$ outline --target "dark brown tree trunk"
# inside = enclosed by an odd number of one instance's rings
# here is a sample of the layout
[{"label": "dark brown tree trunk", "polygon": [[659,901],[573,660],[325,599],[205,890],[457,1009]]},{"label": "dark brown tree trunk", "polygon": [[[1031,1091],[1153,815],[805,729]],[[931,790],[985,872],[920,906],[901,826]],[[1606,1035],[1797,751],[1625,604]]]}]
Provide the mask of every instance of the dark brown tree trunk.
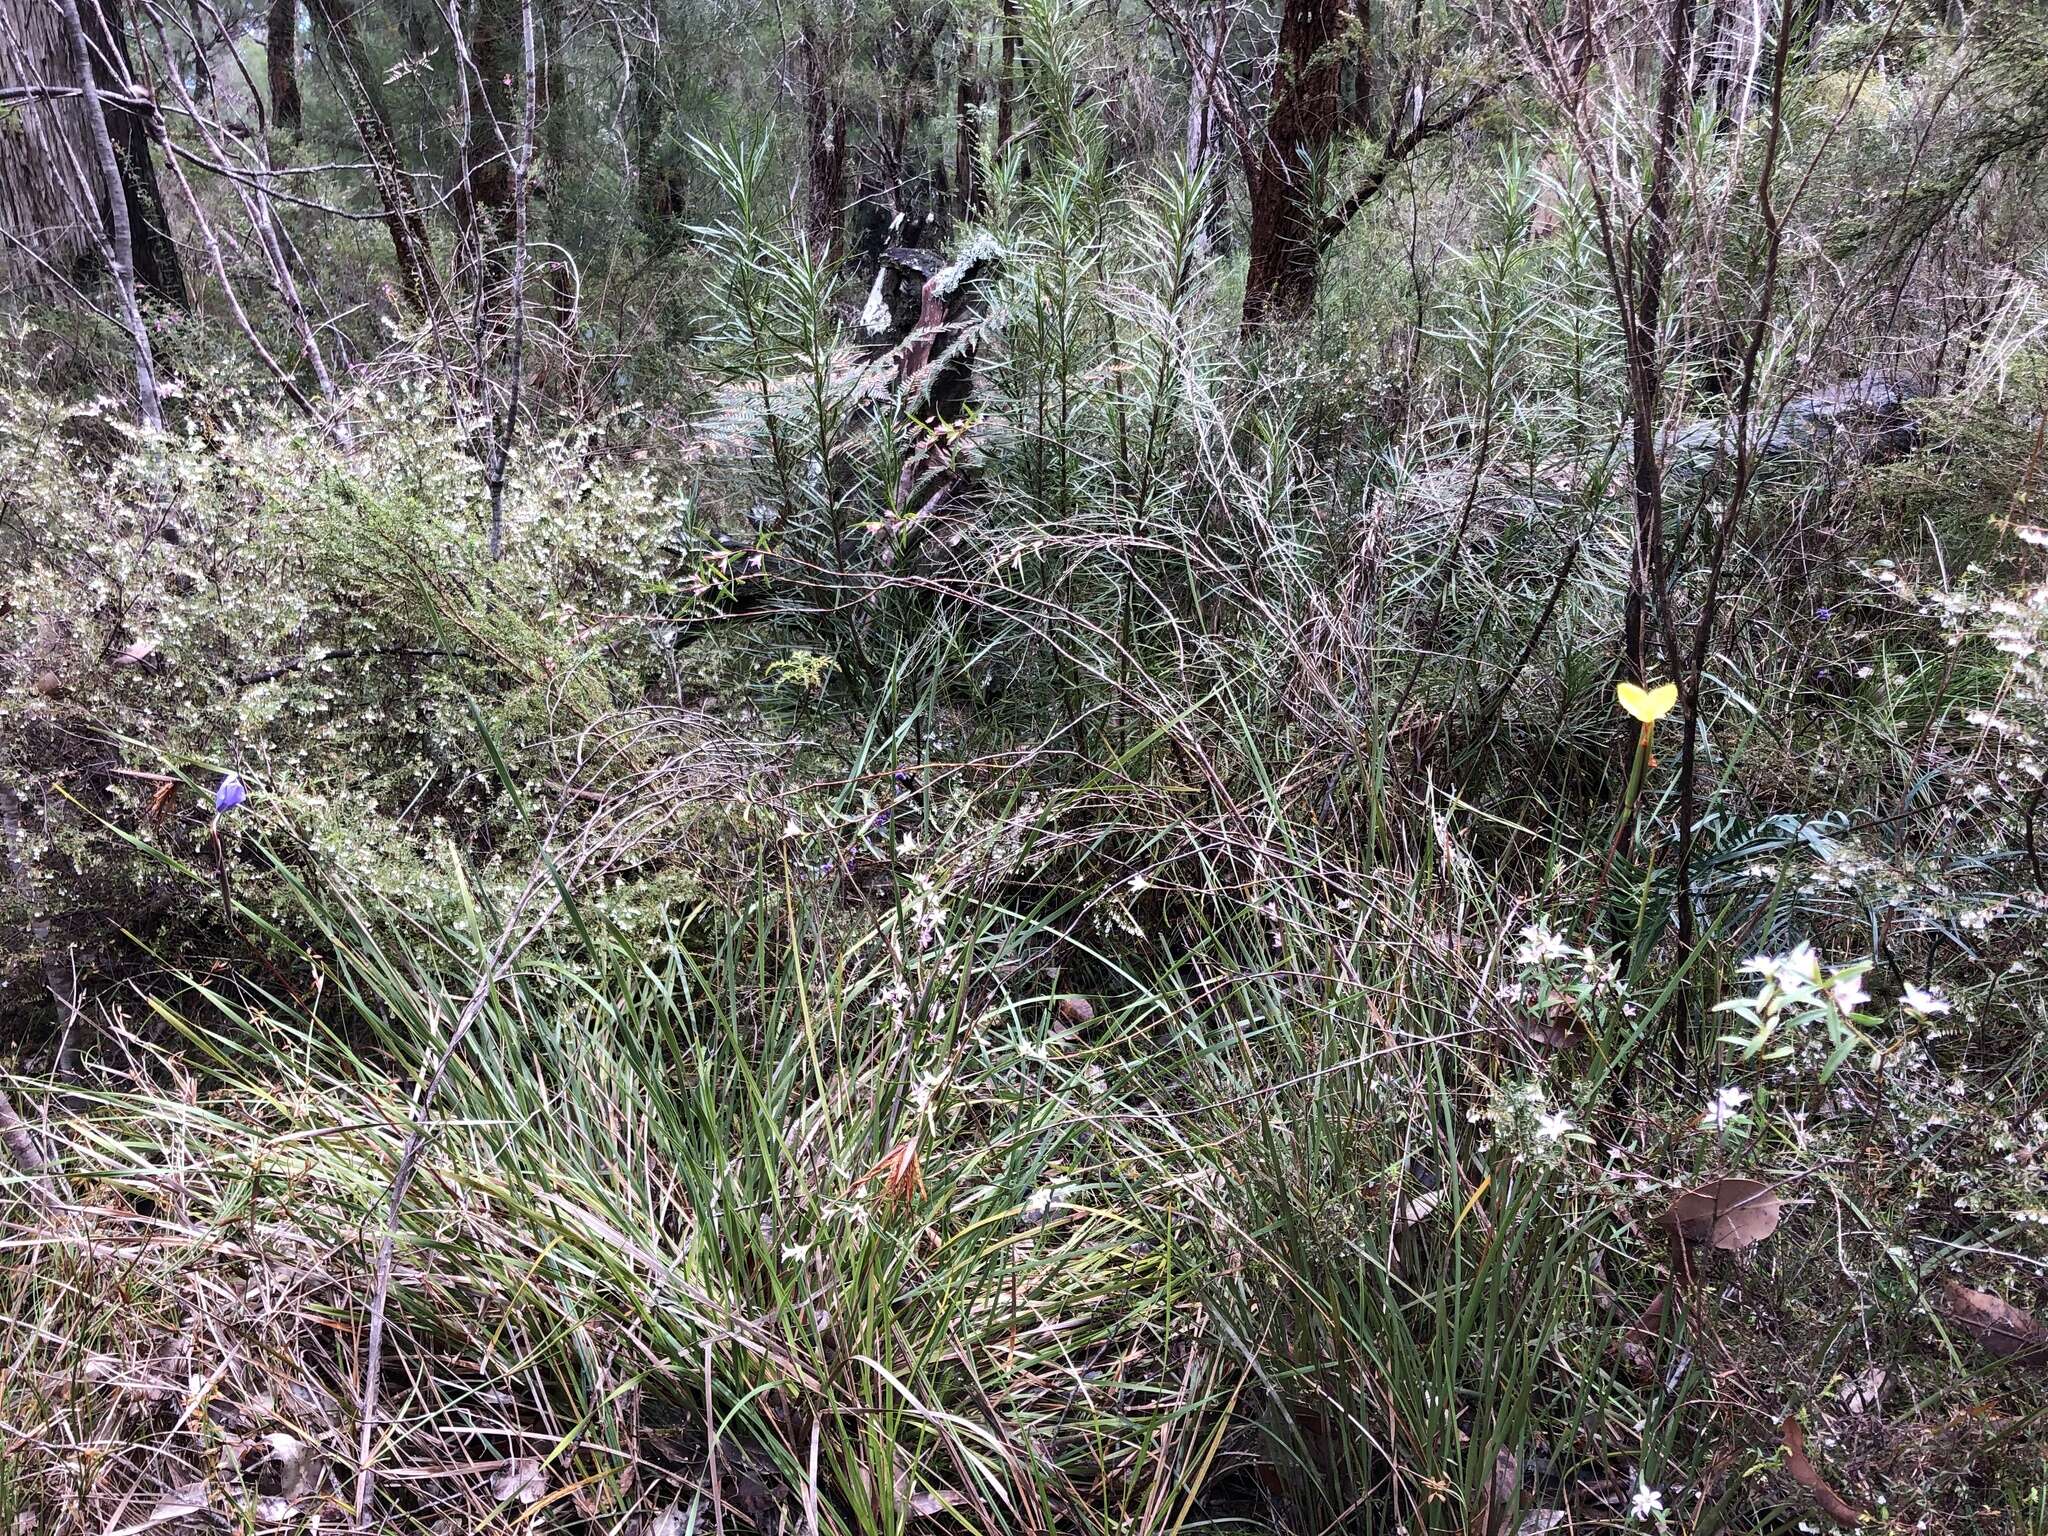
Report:
[{"label": "dark brown tree trunk", "polygon": [[193,82],[191,94],[195,101],[205,101],[213,95],[214,85],[207,39],[206,20],[199,0],[188,0],[188,15],[193,44]]},{"label": "dark brown tree trunk", "polygon": [[133,344],[140,419],[146,428],[162,429],[163,421],[153,350],[140,304],[134,258],[136,236],[129,219],[129,200],[124,194],[127,177],[123,170],[106,102],[103,98],[89,28],[77,0],[60,0],[57,9],[70,57],[72,79],[77,82],[84,108],[83,121],[91,160],[100,182],[101,199],[80,199],[81,211],[89,217],[94,200],[103,207],[105,239],[102,246],[122,308],[122,315]]},{"label": "dark brown tree trunk", "polygon": [[119,0],[80,0],[80,19],[91,56],[95,81],[102,95],[108,132],[113,144],[133,250],[134,274],[142,289],[167,304],[181,308],[188,302],[180,260],[171,234],[150,150],[150,128],[145,108],[130,104],[137,91],[127,49]]},{"label": "dark brown tree trunk", "polygon": [[1664,600],[1662,470],[1655,433],[1661,409],[1663,361],[1659,350],[1663,290],[1671,243],[1671,221],[1676,192],[1678,139],[1688,98],[1684,89],[1692,44],[1693,0],[1670,0],[1655,120],[1650,187],[1642,221],[1641,245],[1634,258],[1635,290],[1623,299],[1624,345],[1631,402],[1631,483],[1634,523],[1631,569],[1624,607],[1624,660],[1629,680],[1647,685],[1651,675],[1650,634],[1653,621],[1665,626],[1668,660],[1677,666],[1676,635],[1669,630],[1670,614]]},{"label": "dark brown tree trunk", "polygon": [[1249,256],[1242,320],[1245,331],[1301,318],[1313,307],[1325,239],[1316,182],[1342,121],[1343,57],[1339,43],[1345,27],[1342,0],[1287,0],[1282,11],[1272,105],[1262,138],[1245,152],[1250,211]]},{"label": "dark brown tree trunk", "polygon": [[798,53],[806,135],[806,174],[807,222],[810,233],[827,261],[837,260],[842,243],[847,163],[847,111],[839,97],[834,43],[818,18],[807,10],[799,24]]},{"label": "dark brown tree trunk", "polygon": [[421,315],[438,312],[441,297],[424,216],[401,162],[382,93],[380,76],[369,60],[356,25],[353,0],[307,0],[324,61],[348,107],[371,171],[393,246],[400,286],[410,306]]},{"label": "dark brown tree trunk", "polygon": [[[532,194],[546,202],[550,237],[557,246],[566,246],[561,191],[567,158],[571,121],[569,100],[563,93],[563,0],[540,0],[539,17],[541,40],[536,106],[542,126],[541,160],[533,172]],[[575,300],[569,265],[558,252],[551,253],[546,265],[551,311],[557,323],[566,324],[573,313]]]},{"label": "dark brown tree trunk", "polygon": [[518,0],[471,0],[467,43],[472,70],[468,85],[469,124],[463,159],[464,177],[457,205],[485,275],[493,281],[504,272],[501,241],[512,223],[514,186],[512,154],[519,137],[518,113],[510,84],[518,68],[520,14]]},{"label": "dark brown tree trunk", "polygon": [[298,72],[298,0],[270,0],[267,15],[266,42],[266,61],[272,126],[298,139],[303,129],[303,109]]}]

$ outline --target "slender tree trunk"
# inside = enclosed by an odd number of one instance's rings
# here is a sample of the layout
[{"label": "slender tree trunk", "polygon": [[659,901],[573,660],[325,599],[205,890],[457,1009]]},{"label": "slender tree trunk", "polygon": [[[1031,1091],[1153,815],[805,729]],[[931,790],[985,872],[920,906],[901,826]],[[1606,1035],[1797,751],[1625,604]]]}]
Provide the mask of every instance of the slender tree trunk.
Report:
[{"label": "slender tree trunk", "polygon": [[143,291],[178,309],[188,303],[181,263],[170,229],[150,150],[152,106],[134,104],[139,91],[129,57],[119,0],[75,0],[119,176],[119,195],[130,234],[133,272]]},{"label": "slender tree trunk", "polygon": [[266,62],[272,127],[288,133],[296,140],[303,132],[303,105],[300,91],[298,49],[298,0],[270,0],[267,15],[266,40]]},{"label": "slender tree trunk", "polygon": [[1014,108],[1020,85],[1018,64],[1020,17],[1018,0],[1002,0],[1001,19],[1001,58],[998,101],[996,150],[999,154],[1008,148],[1014,133]]},{"label": "slender tree trunk", "polygon": [[551,312],[556,323],[567,326],[573,316],[576,300],[571,267],[567,257],[561,191],[567,166],[571,123],[570,98],[563,92],[564,48],[564,6],[561,0],[541,0],[537,21],[541,45],[536,101],[542,131],[542,150],[538,173],[530,173],[533,183],[528,196],[543,198],[547,208],[547,231],[556,248],[547,264]]},{"label": "slender tree trunk", "polygon": [[980,84],[976,71],[977,61],[972,35],[963,29],[960,39],[956,77],[954,179],[955,215],[961,222],[971,218],[977,210],[977,190]]},{"label": "slender tree trunk", "polygon": [[525,289],[529,252],[528,225],[530,173],[534,157],[538,110],[538,86],[533,0],[518,0],[515,16],[520,32],[521,106],[518,124],[505,135],[508,190],[510,201],[512,251],[508,271],[508,308],[511,316],[509,375],[503,414],[494,413],[494,428],[483,474],[489,498],[489,549],[492,560],[501,559],[504,548],[504,499],[513,444],[519,425],[526,334]]},{"label": "slender tree trunk", "polygon": [[799,22],[798,59],[806,135],[806,179],[807,221],[811,235],[828,261],[837,259],[843,238],[847,157],[847,111],[838,95],[835,44],[817,17],[807,10]]},{"label": "slender tree trunk", "polygon": [[1249,256],[1242,321],[1247,333],[1271,322],[1288,322],[1305,316],[1315,303],[1324,237],[1314,177],[1327,160],[1341,121],[1343,7],[1339,0],[1286,0],[1281,16],[1272,105],[1263,136],[1245,154],[1250,210]]},{"label": "slender tree trunk", "polygon": [[133,347],[140,419],[150,428],[161,429],[163,420],[152,346],[140,309],[134,260],[134,244],[123,175],[102,97],[78,0],[59,0],[59,14],[69,42],[74,75],[84,99],[84,121],[90,148],[97,163],[106,212],[106,256]]},{"label": "slender tree trunk", "polygon": [[[1632,295],[1620,295],[1625,323],[1624,346],[1631,403],[1631,483],[1634,520],[1633,556],[1624,610],[1625,666],[1630,679],[1647,685],[1650,668],[1650,628],[1654,618],[1669,626],[1669,612],[1662,612],[1663,571],[1662,470],[1655,433],[1662,406],[1662,360],[1659,343],[1663,290],[1671,243],[1671,220],[1676,191],[1676,154],[1692,34],[1693,0],[1669,0],[1663,65],[1655,116],[1651,182],[1644,214],[1641,246],[1632,265],[1637,284]],[[1672,665],[1677,663],[1675,634],[1666,634]],[[1617,271],[1613,280],[1620,285],[1625,278]]]},{"label": "slender tree trunk", "polygon": [[507,267],[499,243],[511,234],[514,195],[512,158],[520,129],[510,81],[516,70],[521,9],[519,0],[471,0],[467,45],[471,67],[468,134],[464,152],[464,180],[459,209],[468,224],[486,276],[500,279]]},{"label": "slender tree trunk", "polygon": [[437,314],[441,308],[441,293],[424,216],[399,156],[381,88],[381,77],[371,64],[356,27],[352,0],[307,0],[316,35],[329,71],[346,101],[371,170],[393,246],[401,289],[412,307],[421,314]]},{"label": "slender tree trunk", "polygon": [[1596,25],[1593,0],[1569,0],[1566,64],[1571,92],[1571,106],[1575,111],[1583,105],[1597,55]]},{"label": "slender tree trunk", "polygon": [[1213,4],[1206,29],[1201,38],[1201,53],[1192,60],[1186,131],[1186,158],[1189,171],[1206,176],[1207,186],[1196,248],[1203,253],[1222,248],[1228,239],[1224,177],[1221,166],[1221,125],[1217,99],[1232,9],[1226,3]]},{"label": "slender tree trunk", "polygon": [[207,41],[207,19],[202,9],[201,0],[188,0],[188,18],[192,37],[193,57],[192,61],[193,83],[191,93],[195,101],[206,101],[214,95],[214,83]]}]

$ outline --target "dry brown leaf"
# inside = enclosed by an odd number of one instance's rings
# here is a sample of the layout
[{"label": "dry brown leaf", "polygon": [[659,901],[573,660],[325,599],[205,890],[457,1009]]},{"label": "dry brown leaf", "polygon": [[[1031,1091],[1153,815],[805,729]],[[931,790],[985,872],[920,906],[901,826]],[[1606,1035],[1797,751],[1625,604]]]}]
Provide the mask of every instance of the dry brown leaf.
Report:
[{"label": "dry brown leaf", "polygon": [[494,1497],[503,1502],[515,1502],[522,1506],[532,1506],[546,1493],[546,1474],[538,1459],[522,1458],[515,1461],[493,1481],[492,1490]]},{"label": "dry brown leaf", "polygon": [[1474,1528],[1486,1536],[1509,1536],[1509,1518],[1519,1494],[1522,1480],[1520,1457],[1514,1452],[1504,1447],[1497,1452],[1492,1474],[1484,1492],[1480,1517]]},{"label": "dry brown leaf", "polygon": [[1794,1479],[1811,1494],[1821,1511],[1838,1525],[1853,1527],[1859,1523],[1861,1510],[1837,1494],[1819,1474],[1806,1454],[1803,1427],[1795,1417],[1787,1416],[1780,1427],[1787,1454],[1787,1467]]},{"label": "dry brown leaf", "polygon": [[1660,1290],[1642,1312],[1623,1332],[1617,1346],[1619,1356],[1633,1378],[1645,1384],[1654,1379],[1656,1353],[1661,1333],[1661,1324],[1670,1293],[1668,1287]]},{"label": "dry brown leaf", "polygon": [[2035,1366],[2048,1360],[2048,1327],[2025,1311],[1988,1292],[1974,1290],[1951,1279],[1944,1282],[1943,1300],[1945,1314],[1995,1356]]},{"label": "dry brown leaf", "polygon": [[296,1500],[314,1488],[318,1483],[321,1469],[319,1459],[307,1444],[289,1433],[273,1431],[264,1438],[276,1482],[275,1495],[287,1501]]},{"label": "dry brown leaf", "polygon": [[1775,1232],[1782,1215],[1782,1203],[1765,1184],[1747,1178],[1725,1177],[1680,1195],[1662,1220],[1665,1226],[1692,1244],[1706,1243],[1725,1252],[1739,1252]]},{"label": "dry brown leaf", "polygon": [[1057,1005],[1057,1015],[1063,1023],[1079,1026],[1089,1023],[1095,1017],[1095,1008],[1087,998],[1076,995],[1071,995],[1062,998]]},{"label": "dry brown leaf", "polygon": [[1874,1417],[1879,1411],[1883,1396],[1889,1381],[1889,1374],[1884,1367],[1872,1366],[1845,1382],[1840,1389],[1840,1397],[1847,1412],[1857,1417]]},{"label": "dry brown leaf", "polygon": [[1397,1201],[1393,1218],[1394,1226],[1397,1231],[1411,1227],[1425,1219],[1443,1203],[1446,1193],[1442,1188],[1423,1191]]}]

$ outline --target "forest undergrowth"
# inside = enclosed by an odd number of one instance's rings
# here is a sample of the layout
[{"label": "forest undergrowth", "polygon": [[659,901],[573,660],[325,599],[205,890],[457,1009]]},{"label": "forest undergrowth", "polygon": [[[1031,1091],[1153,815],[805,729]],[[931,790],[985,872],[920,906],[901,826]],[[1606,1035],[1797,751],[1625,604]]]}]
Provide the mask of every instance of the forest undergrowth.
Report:
[{"label": "forest undergrowth", "polygon": [[160,321],[165,428],[139,428],[116,391],[125,337],[34,305],[13,312],[0,393],[0,801],[8,850],[0,1101],[0,1523],[24,1531],[1048,1532],[2048,1532],[2048,1003],[2047,534],[2040,522],[2048,286],[2034,162],[1964,131],[2028,100],[1933,19],[1759,25],[1747,94],[1659,112],[1654,66],[1575,102],[1537,66],[1509,92],[1486,51],[1470,111],[1383,159],[1388,188],[1332,234],[1310,312],[1254,327],[1212,167],[1129,161],[1088,9],[1016,8],[1024,85],[1008,145],[982,144],[975,218],[920,278],[924,332],[875,343],[875,266],[808,237],[774,136],[705,133],[686,173],[713,195],[668,274],[693,302],[692,347],[619,370],[683,380],[664,401],[546,394],[577,333],[535,329],[525,405],[475,385],[511,336],[390,319],[327,397],[286,399],[217,306]]}]

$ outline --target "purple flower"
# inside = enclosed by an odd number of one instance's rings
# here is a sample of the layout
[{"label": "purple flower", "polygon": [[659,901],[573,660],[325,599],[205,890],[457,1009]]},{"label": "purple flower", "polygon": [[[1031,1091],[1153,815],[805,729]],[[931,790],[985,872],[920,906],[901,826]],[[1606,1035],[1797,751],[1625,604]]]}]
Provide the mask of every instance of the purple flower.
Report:
[{"label": "purple flower", "polygon": [[222,780],[216,791],[214,805],[216,814],[224,814],[241,805],[246,797],[245,786],[237,774],[230,772]]},{"label": "purple flower", "polygon": [[1832,618],[1832,608],[1822,607],[1815,612],[1815,617],[1819,622],[1826,623]]}]

